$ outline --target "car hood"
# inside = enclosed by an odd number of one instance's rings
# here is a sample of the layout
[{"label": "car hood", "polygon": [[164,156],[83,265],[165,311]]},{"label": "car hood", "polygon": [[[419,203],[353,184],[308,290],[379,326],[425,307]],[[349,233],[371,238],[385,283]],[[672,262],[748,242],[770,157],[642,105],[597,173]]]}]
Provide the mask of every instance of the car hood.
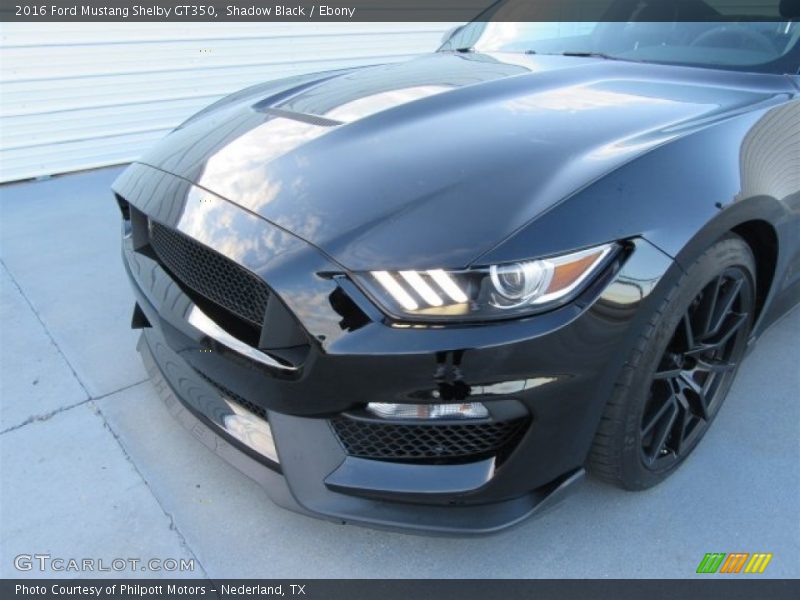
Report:
[{"label": "car hood", "polygon": [[436,54],[404,63],[323,74],[247,90],[211,107],[176,130],[139,161],[182,177],[257,214],[314,245],[350,270],[463,267],[560,201],[655,147],[767,102],[777,95],[764,76],[573,57],[467,54]]}]

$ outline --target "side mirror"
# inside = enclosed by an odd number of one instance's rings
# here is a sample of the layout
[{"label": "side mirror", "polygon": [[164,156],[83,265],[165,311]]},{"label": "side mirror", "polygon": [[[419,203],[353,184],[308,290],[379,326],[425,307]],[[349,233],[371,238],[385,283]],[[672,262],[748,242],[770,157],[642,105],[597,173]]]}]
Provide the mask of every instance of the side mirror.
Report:
[{"label": "side mirror", "polygon": [[462,29],[463,25],[459,26],[453,27],[443,33],[441,39],[441,44],[445,44],[455,35]]}]

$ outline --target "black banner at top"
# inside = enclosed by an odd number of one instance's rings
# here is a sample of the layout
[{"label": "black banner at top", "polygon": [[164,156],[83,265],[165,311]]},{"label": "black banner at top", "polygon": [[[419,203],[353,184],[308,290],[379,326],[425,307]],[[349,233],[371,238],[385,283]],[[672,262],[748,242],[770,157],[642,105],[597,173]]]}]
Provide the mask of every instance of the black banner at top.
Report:
[{"label": "black banner at top", "polygon": [[154,22],[249,21],[278,22],[389,22],[393,21],[460,22],[473,20],[514,22],[595,21],[749,21],[758,20],[781,21],[798,17],[798,0],[470,0],[326,0],[322,2],[297,0],[0,0],[0,21],[48,22],[61,21],[105,22],[114,21]]}]

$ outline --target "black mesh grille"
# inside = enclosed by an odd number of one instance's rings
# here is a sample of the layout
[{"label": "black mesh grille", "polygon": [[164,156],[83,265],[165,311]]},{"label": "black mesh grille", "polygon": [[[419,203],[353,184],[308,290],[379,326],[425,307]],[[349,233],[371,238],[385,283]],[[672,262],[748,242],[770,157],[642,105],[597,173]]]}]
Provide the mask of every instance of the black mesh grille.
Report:
[{"label": "black mesh grille", "polygon": [[334,430],[348,455],[370,459],[404,461],[431,461],[462,460],[484,456],[503,455],[513,448],[525,431],[528,419],[522,418],[509,421],[481,423],[415,424],[397,424],[358,420],[344,416],[331,421]]},{"label": "black mesh grille", "polygon": [[256,326],[261,327],[265,313],[269,296],[269,291],[265,283],[253,274],[222,255],[176,231],[151,221],[150,244],[163,265],[177,278],[190,289]]},{"label": "black mesh grille", "polygon": [[265,420],[267,420],[267,414],[264,408],[251,402],[228,388],[205,375],[199,371],[195,371],[198,375],[218,391],[220,395],[242,406],[251,412]]}]

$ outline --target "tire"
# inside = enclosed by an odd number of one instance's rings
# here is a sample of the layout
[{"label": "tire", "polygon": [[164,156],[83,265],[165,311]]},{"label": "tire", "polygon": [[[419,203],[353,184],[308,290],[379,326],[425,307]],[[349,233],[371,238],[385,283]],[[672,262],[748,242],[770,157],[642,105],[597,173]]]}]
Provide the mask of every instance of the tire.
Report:
[{"label": "tire", "polygon": [[706,250],[687,270],[666,294],[660,306],[648,321],[625,363],[601,418],[588,458],[588,470],[596,477],[629,490],[646,489],[663,481],[689,456],[707,430],[723,403],[743,357],[754,318],[756,269],[752,251],[742,238],[730,233]]}]

